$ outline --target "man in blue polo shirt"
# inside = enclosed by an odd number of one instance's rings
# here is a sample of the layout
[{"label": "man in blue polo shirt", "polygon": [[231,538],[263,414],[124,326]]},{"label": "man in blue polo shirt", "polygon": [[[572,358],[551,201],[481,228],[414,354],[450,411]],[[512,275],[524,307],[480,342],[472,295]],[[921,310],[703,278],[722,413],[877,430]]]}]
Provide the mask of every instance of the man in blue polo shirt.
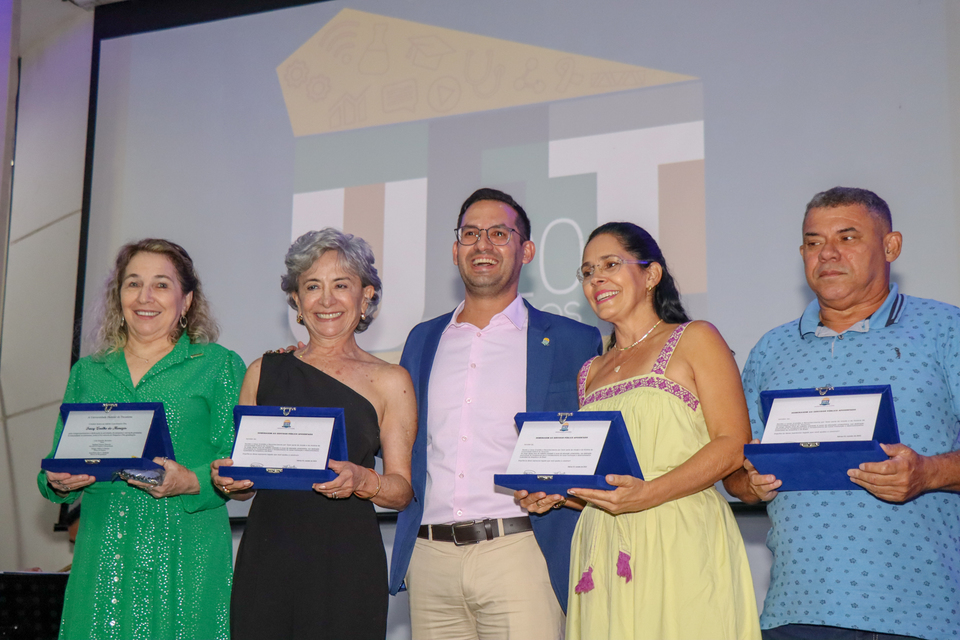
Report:
[{"label": "man in blue polo shirt", "polygon": [[773,475],[760,475],[747,460],[742,470],[724,481],[728,490],[747,502],[770,501],[767,510],[773,524],[767,542],[774,556],[770,584],[760,621],[766,640],[837,638],[960,638],[960,493],[960,309],[940,302],[906,296],[889,280],[890,264],[901,254],[902,236],[893,230],[888,204],[868,190],[837,187],[816,195],[806,207],[800,251],[808,284],[817,297],[799,319],[769,331],[753,349],[743,370],[743,382],[755,439],[761,437],[764,426],[759,414],[759,395],[762,390],[888,384],[892,387],[902,444],[882,445],[890,459],[849,470],[852,490],[776,492],[781,483]]}]

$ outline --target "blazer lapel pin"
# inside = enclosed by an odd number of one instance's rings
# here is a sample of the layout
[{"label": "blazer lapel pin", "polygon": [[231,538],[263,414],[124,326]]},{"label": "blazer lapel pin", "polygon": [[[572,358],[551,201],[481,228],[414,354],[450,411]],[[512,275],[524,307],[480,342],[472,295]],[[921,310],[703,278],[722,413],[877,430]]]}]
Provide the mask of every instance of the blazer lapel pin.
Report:
[{"label": "blazer lapel pin", "polygon": [[542,344],[545,346],[549,346],[550,342],[550,338],[546,337],[544,339],[543,337]]}]

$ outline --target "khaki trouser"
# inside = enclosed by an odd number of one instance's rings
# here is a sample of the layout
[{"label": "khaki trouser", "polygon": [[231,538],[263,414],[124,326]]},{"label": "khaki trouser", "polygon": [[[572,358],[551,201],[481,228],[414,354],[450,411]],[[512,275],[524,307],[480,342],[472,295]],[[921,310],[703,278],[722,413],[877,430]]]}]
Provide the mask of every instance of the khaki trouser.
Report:
[{"label": "khaki trouser", "polygon": [[410,599],[412,635],[414,640],[557,640],[563,636],[564,616],[551,586],[545,560],[532,532],[524,532],[460,547],[452,543],[417,539],[406,578]]}]

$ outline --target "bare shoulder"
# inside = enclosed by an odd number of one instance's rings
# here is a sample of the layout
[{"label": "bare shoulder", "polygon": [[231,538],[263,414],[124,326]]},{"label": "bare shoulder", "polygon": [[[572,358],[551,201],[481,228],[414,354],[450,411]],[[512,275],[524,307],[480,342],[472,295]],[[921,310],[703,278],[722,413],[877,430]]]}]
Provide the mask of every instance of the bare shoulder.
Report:
[{"label": "bare shoulder", "polygon": [[682,343],[684,342],[693,343],[697,346],[703,347],[711,345],[726,345],[725,341],[717,328],[712,323],[702,320],[693,320],[684,330]]},{"label": "bare shoulder", "polygon": [[241,387],[239,400],[239,404],[246,405],[255,405],[259,386],[261,372],[262,358],[256,358],[247,369]]},{"label": "bare shoulder", "polygon": [[366,386],[368,397],[376,407],[381,420],[381,429],[395,423],[392,419],[388,424],[383,421],[385,416],[390,415],[396,417],[411,415],[415,416],[416,399],[413,386],[410,376],[403,367],[376,359],[376,362],[364,363],[368,373]]},{"label": "bare shoulder", "polygon": [[391,393],[413,388],[409,373],[400,365],[389,363],[371,354],[364,352],[363,365],[368,371],[370,379],[376,382],[377,386]]},{"label": "bare shoulder", "polygon": [[245,385],[249,383],[260,383],[260,369],[263,364],[263,358],[261,357],[251,362],[249,367],[247,367],[247,371],[243,378],[243,384]]},{"label": "bare shoulder", "polygon": [[380,369],[381,371],[380,375],[383,383],[394,392],[401,392],[412,391],[413,387],[410,376],[406,369],[399,365],[388,363],[381,361]]},{"label": "bare shoulder", "polygon": [[248,371],[255,369],[258,371],[260,370],[262,365],[263,357],[261,356],[254,360],[248,367]]},{"label": "bare shoulder", "polygon": [[682,340],[678,344],[677,353],[686,359],[693,361],[698,361],[714,359],[719,355],[729,356],[731,352],[729,347],[717,328],[709,322],[701,320],[697,320],[690,323],[684,331]]}]

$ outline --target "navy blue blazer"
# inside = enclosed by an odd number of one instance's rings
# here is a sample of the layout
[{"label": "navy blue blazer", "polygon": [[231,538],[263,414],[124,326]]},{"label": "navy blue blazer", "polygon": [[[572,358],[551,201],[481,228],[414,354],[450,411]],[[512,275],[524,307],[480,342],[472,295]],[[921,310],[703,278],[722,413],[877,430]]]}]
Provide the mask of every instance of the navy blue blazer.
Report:
[{"label": "navy blue blazer", "polygon": [[[526,411],[574,411],[578,410],[577,375],[584,361],[601,353],[601,338],[597,329],[564,317],[539,311],[525,301],[528,312]],[[399,514],[390,570],[390,593],[394,595],[401,590],[421,523],[426,480],[427,420],[428,385],[434,359],[442,332],[451,320],[452,312],[417,325],[411,332],[405,344],[400,364],[408,371],[412,379],[417,399],[418,413],[418,431],[412,454],[412,483],[414,497],[410,504]],[[531,514],[535,536],[547,562],[553,588],[565,612],[567,603],[569,559],[572,534],[580,512],[565,508],[541,515]]]}]

